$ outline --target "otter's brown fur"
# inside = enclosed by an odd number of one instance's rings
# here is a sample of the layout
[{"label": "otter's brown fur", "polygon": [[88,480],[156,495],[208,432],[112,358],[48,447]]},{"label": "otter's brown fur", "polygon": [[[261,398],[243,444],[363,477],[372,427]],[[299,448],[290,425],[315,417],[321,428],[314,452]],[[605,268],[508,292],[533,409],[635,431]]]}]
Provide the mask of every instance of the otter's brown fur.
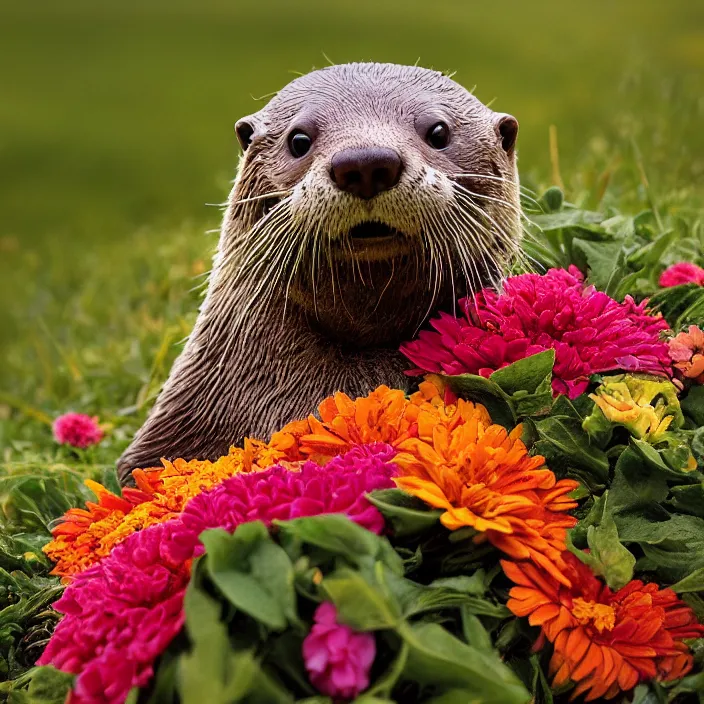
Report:
[{"label": "otter's brown fur", "polygon": [[[515,253],[520,232],[518,186],[514,146],[517,129],[515,118],[493,112],[449,77],[423,68],[371,63],[332,66],[298,78],[277,94],[262,110],[237,124],[245,151],[228,204],[206,296],[193,331],[149,417],[119,462],[119,474],[124,481],[132,468],[158,465],[161,457],[215,458],[246,436],[264,438],[290,420],[308,415],[322,398],[340,390],[352,396],[364,395],[380,384],[406,388],[405,363],[396,348],[413,334],[434,309],[452,309],[456,297],[495,278]],[[398,183],[372,197],[361,197],[337,187],[330,161],[342,151],[378,148],[393,149],[403,163]],[[440,121],[449,128],[448,146],[434,149],[424,137]],[[289,139],[298,130],[310,136],[311,148],[304,156],[293,156]],[[372,232],[370,223],[381,223],[383,237],[356,235]]]}]

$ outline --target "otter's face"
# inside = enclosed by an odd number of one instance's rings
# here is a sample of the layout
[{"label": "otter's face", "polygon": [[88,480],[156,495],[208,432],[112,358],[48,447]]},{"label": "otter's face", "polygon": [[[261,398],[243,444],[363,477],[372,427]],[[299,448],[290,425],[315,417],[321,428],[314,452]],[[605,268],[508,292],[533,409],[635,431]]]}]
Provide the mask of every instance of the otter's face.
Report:
[{"label": "otter's face", "polygon": [[[348,64],[316,71],[290,83],[261,111],[238,122],[237,133],[245,153],[226,218],[244,220],[250,229],[234,239],[252,253],[244,258],[248,266],[263,264],[286,282],[286,295],[320,319],[320,308],[330,308],[327,325],[358,328],[378,326],[379,321],[400,320],[394,335],[423,321],[427,307],[479,285],[503,269],[516,250],[520,229],[515,147],[518,124],[512,116],[492,112],[461,86],[439,73],[416,67],[373,64]],[[335,298],[336,280],[344,316],[334,302],[320,303],[320,289]]]}]

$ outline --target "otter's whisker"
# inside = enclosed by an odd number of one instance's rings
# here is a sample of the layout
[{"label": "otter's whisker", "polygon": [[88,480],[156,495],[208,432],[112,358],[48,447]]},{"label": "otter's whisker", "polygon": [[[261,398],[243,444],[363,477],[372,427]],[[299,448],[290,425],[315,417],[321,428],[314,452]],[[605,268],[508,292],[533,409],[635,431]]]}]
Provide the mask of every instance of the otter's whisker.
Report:
[{"label": "otter's whisker", "polygon": [[[485,218],[496,227],[496,234],[506,243],[513,247],[517,247],[517,242],[516,237],[511,235],[505,231],[501,224],[497,222],[489,213],[482,209],[470,198],[471,192],[466,189],[459,184],[454,184],[461,189],[454,192],[457,199],[470,207],[472,211]],[[462,191],[468,191],[464,194]],[[471,217],[468,212],[467,215]]]},{"label": "otter's whisker", "polygon": [[252,196],[246,197],[233,202],[233,206],[234,205],[259,201],[264,199],[271,198],[285,197],[291,195],[292,191],[291,188],[287,190],[273,191],[268,193]]},{"label": "otter's whisker", "polygon": [[456,173],[448,175],[451,179],[460,178],[473,178],[497,181],[518,187],[523,197],[538,206],[541,204],[534,198],[535,192],[528,188],[522,185],[517,181],[501,177],[486,174],[472,173]]},{"label": "otter's whisker", "polygon": [[473,191],[457,181],[452,181],[453,185],[462,189],[470,196],[474,198],[480,198],[501,204],[507,207],[514,212],[521,218],[528,222],[532,222],[525,214],[522,209],[506,200]]}]

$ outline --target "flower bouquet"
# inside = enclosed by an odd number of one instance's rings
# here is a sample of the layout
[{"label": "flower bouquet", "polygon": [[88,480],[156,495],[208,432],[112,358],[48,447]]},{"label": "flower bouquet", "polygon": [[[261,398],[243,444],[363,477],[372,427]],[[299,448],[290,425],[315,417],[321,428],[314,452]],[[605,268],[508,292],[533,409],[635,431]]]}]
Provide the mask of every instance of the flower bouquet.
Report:
[{"label": "flower bouquet", "polygon": [[[402,350],[418,383],[412,395],[382,386],[356,400],[339,393],[323,401],[314,415],[289,423],[267,441],[251,438],[216,461],[180,460],[133,471],[134,486],[120,490],[89,481],[95,500],[66,511],[44,548],[65,588],[53,587],[53,632],[34,667],[21,676],[14,701],[83,704],[238,702],[509,704],[596,701],[655,703],[702,701],[704,694],[704,386],[704,332],[691,323],[692,303],[684,304],[702,272],[683,266],[663,274],[662,291],[649,302],[587,283],[576,266],[510,277],[500,291],[486,289],[459,303],[459,315],[442,314]],[[587,270],[593,252],[585,247]]]}]

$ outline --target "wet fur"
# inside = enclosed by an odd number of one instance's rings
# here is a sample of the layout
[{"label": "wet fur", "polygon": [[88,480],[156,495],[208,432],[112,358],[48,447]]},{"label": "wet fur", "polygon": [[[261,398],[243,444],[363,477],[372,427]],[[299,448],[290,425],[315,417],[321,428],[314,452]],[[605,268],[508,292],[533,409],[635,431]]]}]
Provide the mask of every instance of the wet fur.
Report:
[{"label": "wet fur", "polygon": [[[246,119],[254,131],[230,195],[207,292],[197,322],[150,415],[119,462],[119,475],[124,482],[133,468],[157,466],[161,457],[216,458],[247,436],[265,438],[288,421],[308,415],[323,398],[339,390],[353,396],[364,395],[380,384],[403,388],[408,385],[407,364],[397,351],[399,343],[411,337],[434,309],[451,310],[457,297],[496,278],[515,252],[520,230],[517,177],[513,144],[501,127],[506,117],[490,110],[457,84],[436,71],[384,64],[350,64],[318,70],[289,84],[260,112]],[[329,176],[329,159],[341,148],[379,144],[396,149],[405,161],[400,184],[367,202],[336,189]],[[377,246],[349,239],[349,228],[368,220],[382,221],[406,236]],[[421,137],[425,125],[441,118],[450,124],[453,140],[445,152],[434,151]],[[315,132],[314,148],[304,157],[296,160],[287,152],[286,137],[297,124]]]}]

